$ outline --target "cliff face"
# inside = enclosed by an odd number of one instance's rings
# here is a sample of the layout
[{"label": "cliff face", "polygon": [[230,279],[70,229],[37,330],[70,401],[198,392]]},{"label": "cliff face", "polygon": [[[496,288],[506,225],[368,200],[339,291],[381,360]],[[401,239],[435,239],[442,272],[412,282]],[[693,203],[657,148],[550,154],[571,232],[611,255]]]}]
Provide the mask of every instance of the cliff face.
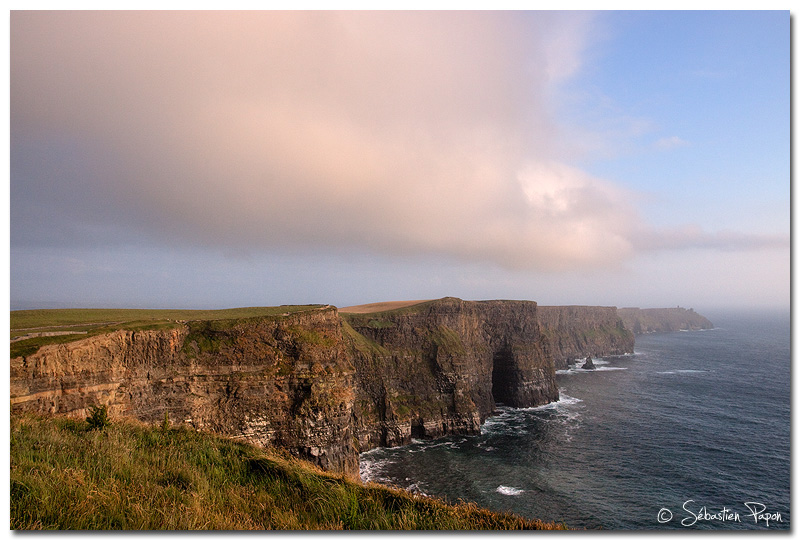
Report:
[{"label": "cliff face", "polygon": [[630,308],[622,308],[618,310],[625,327],[637,335],[658,332],[671,332],[683,330],[693,330],[710,329],[714,327],[708,319],[697,313],[692,309],[678,308],[654,308],[650,309]]},{"label": "cliff face", "polygon": [[379,446],[407,444],[412,437],[435,437],[447,434],[475,434],[498,402],[517,407],[537,406],[559,399],[554,370],[579,357],[633,352],[633,335],[623,327],[615,308],[571,307],[539,307],[535,302],[513,301],[472,302],[448,297],[391,311],[341,314],[331,307],[275,316],[176,323],[169,329],[113,332],[59,345],[46,345],[31,355],[11,359],[11,409],[84,416],[89,406],[106,403],[112,416],[126,416],[153,423],[168,420],[240,438],[262,446],[280,446],[327,469],[358,475],[358,452]]},{"label": "cliff face", "polygon": [[164,331],[120,331],[62,345],[46,346],[30,356],[11,359],[11,410],[28,410],[85,416],[87,407],[99,403],[107,404],[112,415],[133,417],[146,422],[162,422],[166,413],[172,423],[187,423],[196,427],[244,439],[263,446],[278,445],[325,468],[358,475],[358,463],[352,429],[354,370],[343,344],[337,311],[333,308],[285,316],[254,319],[192,322],[179,329]]},{"label": "cliff face", "polygon": [[493,411],[496,400],[517,407],[535,406],[557,400],[558,394],[552,362],[545,354],[537,319],[537,305],[533,302],[492,301],[488,302],[466,302],[451,297],[396,311],[346,316],[345,323],[349,329],[350,345],[357,373],[356,417],[361,451],[378,446],[393,446],[408,443],[412,437],[433,437],[451,433],[479,433],[481,424]]},{"label": "cliff face", "polygon": [[592,356],[620,355],[634,352],[634,334],[623,326],[616,307],[572,306],[539,306],[539,319],[542,333],[546,339],[546,352],[553,360],[555,369],[565,369],[577,359]]}]

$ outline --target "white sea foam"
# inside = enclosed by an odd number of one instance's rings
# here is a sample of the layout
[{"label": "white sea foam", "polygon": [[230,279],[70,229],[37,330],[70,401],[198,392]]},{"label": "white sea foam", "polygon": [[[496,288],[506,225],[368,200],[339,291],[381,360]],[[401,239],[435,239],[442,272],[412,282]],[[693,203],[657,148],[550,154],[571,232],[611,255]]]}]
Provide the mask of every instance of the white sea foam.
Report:
[{"label": "white sea foam", "polygon": [[501,494],[511,496],[515,496],[519,495],[524,492],[524,490],[512,487],[511,487],[501,485],[497,487],[496,491]]},{"label": "white sea foam", "polygon": [[417,483],[413,483],[406,488],[405,487],[406,491],[427,497],[429,497],[429,495],[424,491],[420,488],[420,482],[415,482]]},{"label": "white sea foam", "polygon": [[527,423],[525,413],[553,410],[561,417],[566,416],[569,421],[581,414],[571,406],[584,401],[560,392],[558,401],[552,402],[540,406],[523,408],[514,408],[501,405],[497,405],[493,416],[489,417],[481,427],[481,435],[488,435],[502,433],[512,433],[518,435],[527,434],[528,430],[524,427]]},{"label": "white sea foam", "polygon": [[568,375],[590,373],[596,372],[611,371],[625,370],[629,369],[626,367],[599,365],[594,369],[583,369],[581,363],[581,366],[574,366],[567,370],[557,370],[556,374],[564,375]]},{"label": "white sea foam", "polygon": [[[396,462],[386,458],[382,459],[370,460],[360,459],[359,468],[360,476],[364,482],[374,482],[379,483],[384,482],[388,482],[392,479],[383,475],[385,466]],[[365,451],[362,455],[367,453]]]},{"label": "white sea foam", "polygon": [[376,447],[374,448],[360,453],[360,455],[364,456],[368,456],[373,454],[382,452],[384,449],[384,447]]},{"label": "white sea foam", "polygon": [[511,411],[537,411],[554,409],[561,410],[567,406],[582,402],[583,400],[560,393],[559,396],[559,400],[539,406],[515,409]]},{"label": "white sea foam", "polygon": [[[571,365],[566,369],[555,370],[556,375],[572,375],[578,373],[588,373],[604,371],[628,370],[628,367],[610,366],[611,361],[605,358],[592,358],[592,361],[595,366],[595,369],[582,369],[586,362],[585,359],[578,359],[574,361],[575,363]],[[616,355],[613,357],[632,356],[635,354],[627,354],[623,355]]]},{"label": "white sea foam", "polygon": [[573,397],[561,392],[559,396],[559,400],[556,404],[568,405],[572,405],[578,403],[583,402],[583,400],[579,398]]}]

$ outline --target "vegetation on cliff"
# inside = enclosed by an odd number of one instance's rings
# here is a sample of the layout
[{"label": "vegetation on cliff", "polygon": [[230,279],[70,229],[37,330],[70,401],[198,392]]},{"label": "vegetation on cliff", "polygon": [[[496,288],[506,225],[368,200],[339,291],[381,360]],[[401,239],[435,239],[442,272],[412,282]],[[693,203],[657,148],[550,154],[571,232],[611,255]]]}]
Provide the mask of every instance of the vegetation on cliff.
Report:
[{"label": "vegetation on cliff", "polygon": [[116,422],[102,430],[91,430],[85,421],[14,413],[11,417],[10,528],[15,529],[524,529],[549,529],[566,527],[494,512],[469,504],[454,505],[374,484],[363,484],[339,474],[327,473],[279,451],[266,451],[247,444],[185,428],[149,427],[130,420]]},{"label": "vegetation on cliff", "polygon": [[180,321],[221,321],[259,317],[268,317],[281,316],[286,314],[322,308],[322,305],[286,305],[271,307],[253,307],[212,310],[142,309],[62,309],[18,310],[10,312],[11,357],[26,356],[34,353],[43,345],[71,342],[88,337],[113,332],[119,330],[144,330],[165,329],[177,327]]},{"label": "vegetation on cliff", "polygon": [[694,330],[710,329],[714,328],[713,323],[703,316],[696,312],[691,308],[675,307],[677,308],[650,308],[646,309],[636,308],[619,308],[618,313],[626,327],[636,335],[659,332],[689,331]]},{"label": "vegetation on cliff", "polygon": [[[111,418],[128,417],[155,425],[167,414],[176,423],[245,440],[263,447],[280,447],[327,470],[358,476],[358,453],[375,447],[405,445],[413,438],[433,438],[448,434],[476,434],[499,402],[515,407],[532,407],[559,399],[555,371],[576,358],[633,352],[634,335],[624,327],[616,308],[583,306],[541,307],[530,301],[466,301],[450,297],[432,301],[393,303],[381,312],[374,306],[342,314],[334,306],[286,306],[221,310],[48,310],[11,313],[10,403],[12,413],[32,412],[68,415],[80,419],[89,414],[92,406],[106,405]],[[46,340],[71,342],[42,346]]]}]

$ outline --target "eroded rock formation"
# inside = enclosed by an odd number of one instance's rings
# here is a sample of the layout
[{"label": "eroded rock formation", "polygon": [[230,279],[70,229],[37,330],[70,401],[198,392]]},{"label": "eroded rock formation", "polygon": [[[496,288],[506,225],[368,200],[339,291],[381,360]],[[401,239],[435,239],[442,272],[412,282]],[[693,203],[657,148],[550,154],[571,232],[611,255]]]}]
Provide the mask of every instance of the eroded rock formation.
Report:
[{"label": "eroded rock formation", "polygon": [[455,298],[446,298],[390,312],[346,316],[357,379],[356,417],[360,449],[364,450],[378,446],[392,446],[408,443],[412,437],[434,437],[452,433],[470,434],[479,433],[482,422],[493,412],[496,401],[517,407],[535,406],[557,400],[558,394],[552,361],[546,356],[537,318],[537,303],[506,301],[468,302]]},{"label": "eroded rock formation", "polygon": [[327,469],[358,475],[358,453],[374,447],[405,444],[413,438],[477,433],[498,402],[517,407],[537,406],[559,399],[554,371],[590,354],[601,356],[633,352],[633,334],[624,327],[615,307],[539,307],[535,302],[515,301],[468,302],[455,298],[445,298],[390,311],[340,314],[334,306],[271,317],[185,322],[163,330],[118,331],[58,345],[48,345],[27,356],[11,359],[11,409],[84,416],[89,406],[106,403],[112,416],[126,416],[153,423],[165,420],[248,440],[261,446],[278,445]]},{"label": "eroded rock formation", "polygon": [[616,307],[576,306],[539,306],[539,320],[547,345],[547,353],[553,360],[556,369],[565,369],[577,360],[592,355],[599,357],[632,353],[634,349],[634,336],[623,324]]},{"label": "eroded rock formation", "polygon": [[250,319],[189,322],[180,329],[157,331],[119,331],[61,345],[46,346],[30,356],[11,359],[11,410],[28,410],[84,416],[88,407],[98,403],[108,404],[112,416],[130,416],[146,422],[162,422],[166,414],[172,423],[187,423],[197,428],[241,438],[262,446],[278,445],[327,469],[358,475],[358,459],[353,435],[354,369],[342,338],[340,321],[335,307],[283,316]]},{"label": "eroded rock formation", "polygon": [[685,330],[713,329],[713,324],[708,319],[691,309],[677,307],[675,308],[651,308],[647,309],[635,308],[622,308],[617,311],[626,328],[636,335],[659,332],[671,332]]}]

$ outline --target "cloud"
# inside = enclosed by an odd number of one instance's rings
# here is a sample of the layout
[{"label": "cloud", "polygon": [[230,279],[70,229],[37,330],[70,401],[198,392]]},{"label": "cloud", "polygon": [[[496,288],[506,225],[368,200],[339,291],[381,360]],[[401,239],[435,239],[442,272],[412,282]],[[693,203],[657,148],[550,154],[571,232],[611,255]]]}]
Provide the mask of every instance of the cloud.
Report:
[{"label": "cloud", "polygon": [[594,264],[613,265],[631,255],[640,243],[635,233],[645,228],[635,209],[635,194],[552,159],[565,144],[564,134],[550,112],[550,99],[560,83],[579,70],[591,27],[590,14],[485,12],[114,12],[11,12],[11,246],[101,244],[131,241],[259,251],[277,248],[308,250],[349,248],[393,255],[440,254],[462,260],[489,261],[511,268],[558,269]]},{"label": "cloud", "polygon": [[790,239],[788,235],[773,235],[751,234],[731,231],[708,232],[695,225],[688,225],[683,227],[657,230],[650,228],[642,230],[632,238],[632,242],[636,249],[642,251],[678,251],[694,249],[729,252],[742,251],[753,251],[779,249],[788,249],[790,245]]},{"label": "cloud", "polygon": [[658,140],[653,144],[657,149],[664,150],[669,150],[675,148],[687,146],[689,145],[689,143],[677,136],[673,136],[669,137],[665,137]]}]

